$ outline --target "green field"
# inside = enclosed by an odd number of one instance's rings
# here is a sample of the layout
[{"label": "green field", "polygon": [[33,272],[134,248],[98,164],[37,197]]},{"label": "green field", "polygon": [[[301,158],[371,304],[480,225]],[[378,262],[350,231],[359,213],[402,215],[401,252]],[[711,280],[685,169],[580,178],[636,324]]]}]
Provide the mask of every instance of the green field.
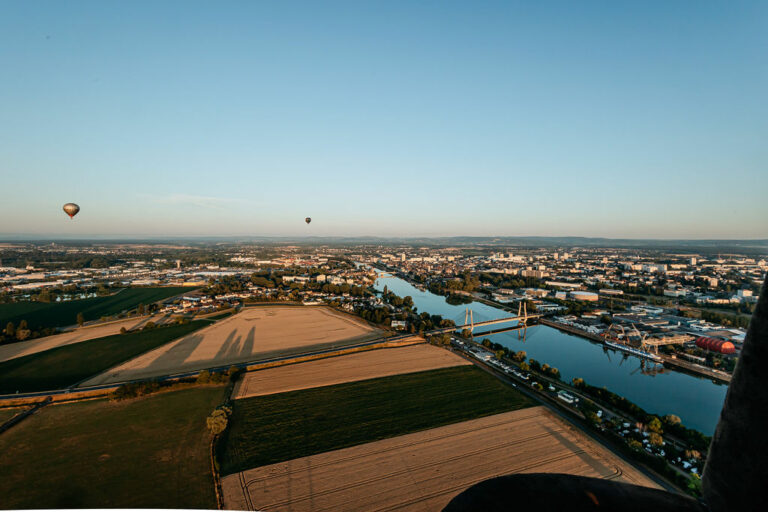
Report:
[{"label": "green field", "polygon": [[210,324],[208,321],[194,321],[186,324],[161,327],[149,330],[114,335],[76,343],[13,359],[0,363],[0,394],[41,391],[66,388],[141,354]]},{"label": "green field", "polygon": [[152,288],[132,288],[124,289],[113,295],[57,303],[27,302],[19,302],[0,305],[0,328],[4,328],[9,321],[17,325],[23,318],[32,330],[49,327],[59,327],[75,325],[77,314],[82,312],[86,321],[96,320],[102,317],[117,314],[134,308],[140,304],[148,304],[190,291],[190,288],[176,287],[156,287]]},{"label": "green field", "polygon": [[457,367],[381,378],[261,397],[236,400],[229,430],[222,441],[222,473],[225,474],[413,432],[534,405],[530,400],[492,376],[472,366]]},{"label": "green field", "polygon": [[225,386],[212,386],[171,391],[139,399],[116,402],[103,400],[48,406],[0,436],[0,509],[113,508],[164,508],[217,509],[209,456],[210,435],[206,428],[205,417],[224,400]]}]

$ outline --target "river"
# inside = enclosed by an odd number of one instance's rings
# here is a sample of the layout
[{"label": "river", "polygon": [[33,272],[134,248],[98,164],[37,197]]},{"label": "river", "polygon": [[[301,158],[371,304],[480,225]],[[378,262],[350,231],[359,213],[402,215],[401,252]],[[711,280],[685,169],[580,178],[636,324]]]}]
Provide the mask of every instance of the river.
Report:
[{"label": "river", "polygon": [[[659,415],[674,414],[680,417],[684,425],[712,436],[717,423],[727,389],[726,385],[707,379],[667,369],[661,374],[644,374],[640,358],[606,348],[602,345],[577,336],[564,333],[548,326],[540,325],[528,329],[525,341],[518,339],[518,332],[502,333],[486,336],[492,341],[516,351],[523,350],[531,358],[559,369],[563,380],[570,382],[571,378],[580,377],[592,385],[606,388],[632,401],[650,413]],[[468,305],[452,305],[445,302],[445,297],[417,289],[406,281],[395,277],[383,277],[376,280],[374,287],[381,292],[386,284],[389,290],[402,297],[411,296],[419,312],[426,312],[454,320],[458,324],[463,324],[465,308],[471,307],[476,322],[509,316],[504,310],[475,301]],[[503,327],[498,325],[486,328],[491,329]]]}]

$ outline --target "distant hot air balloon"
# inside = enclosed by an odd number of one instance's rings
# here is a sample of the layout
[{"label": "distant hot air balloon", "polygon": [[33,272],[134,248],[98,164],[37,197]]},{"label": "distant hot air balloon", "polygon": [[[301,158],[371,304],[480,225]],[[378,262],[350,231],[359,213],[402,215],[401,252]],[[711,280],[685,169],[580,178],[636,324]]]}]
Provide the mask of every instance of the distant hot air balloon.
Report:
[{"label": "distant hot air balloon", "polygon": [[305,221],[308,225],[311,221],[311,218],[310,217],[306,217],[305,220]]},{"label": "distant hot air balloon", "polygon": [[71,218],[72,218],[80,211],[80,207],[77,204],[73,203],[68,203],[63,206],[63,209],[67,215]]}]

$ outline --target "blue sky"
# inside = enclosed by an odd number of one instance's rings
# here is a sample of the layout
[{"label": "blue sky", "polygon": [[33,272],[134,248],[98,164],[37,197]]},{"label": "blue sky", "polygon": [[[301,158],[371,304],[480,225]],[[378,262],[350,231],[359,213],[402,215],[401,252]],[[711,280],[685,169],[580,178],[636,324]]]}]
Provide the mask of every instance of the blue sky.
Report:
[{"label": "blue sky", "polygon": [[[768,238],[768,2],[224,2],[8,1],[0,3],[0,234],[76,236],[103,235],[561,235],[679,238]],[[60,206],[71,200],[83,209],[73,222],[64,215]]]}]

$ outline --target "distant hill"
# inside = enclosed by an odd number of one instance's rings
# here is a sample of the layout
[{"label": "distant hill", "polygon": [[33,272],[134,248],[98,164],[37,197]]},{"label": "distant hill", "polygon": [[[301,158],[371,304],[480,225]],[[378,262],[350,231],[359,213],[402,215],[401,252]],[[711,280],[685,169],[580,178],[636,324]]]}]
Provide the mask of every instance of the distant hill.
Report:
[{"label": "distant hill", "polygon": [[288,236],[283,237],[275,236],[202,236],[200,237],[176,237],[118,238],[96,237],[88,239],[65,239],[37,237],[22,238],[18,237],[0,237],[0,244],[4,241],[14,243],[31,243],[56,242],[64,245],[111,244],[135,244],[139,243],[171,245],[178,244],[190,244],[199,245],[230,243],[257,243],[279,245],[287,244],[300,245],[332,245],[337,246],[367,244],[372,245],[448,246],[519,247],[524,248],[547,247],[622,248],[688,252],[708,254],[729,253],[760,255],[768,255],[768,239],[750,239],[734,240],[712,239],[643,239],[587,237],[568,236],[562,237],[534,236],[496,236],[408,237],[347,236],[308,236],[304,237]]}]

